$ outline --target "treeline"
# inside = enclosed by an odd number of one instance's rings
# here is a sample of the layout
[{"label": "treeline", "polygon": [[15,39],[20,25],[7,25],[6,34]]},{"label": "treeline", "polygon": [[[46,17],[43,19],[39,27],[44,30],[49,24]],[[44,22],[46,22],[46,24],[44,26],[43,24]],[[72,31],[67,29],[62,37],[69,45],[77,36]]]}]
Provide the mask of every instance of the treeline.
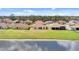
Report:
[{"label": "treeline", "polygon": [[73,20],[79,20],[79,16],[32,16],[34,15],[28,16],[14,16],[13,14],[9,16],[0,16],[0,19],[3,19],[7,17],[13,20],[29,20],[34,21],[38,20],[47,21],[51,21],[51,20],[55,21],[62,20],[66,21]]}]

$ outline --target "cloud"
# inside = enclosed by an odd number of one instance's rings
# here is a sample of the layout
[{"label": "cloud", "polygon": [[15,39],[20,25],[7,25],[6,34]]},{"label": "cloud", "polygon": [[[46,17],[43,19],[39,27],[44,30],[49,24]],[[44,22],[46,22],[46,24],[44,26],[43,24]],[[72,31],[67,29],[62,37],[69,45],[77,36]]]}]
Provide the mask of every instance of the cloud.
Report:
[{"label": "cloud", "polygon": [[24,10],[20,11],[12,12],[13,14],[22,16],[35,14],[35,11],[31,10]]},{"label": "cloud", "polygon": [[16,12],[12,12],[12,14],[19,15],[37,15],[46,16],[50,15],[48,16],[53,16],[57,15],[62,16],[71,15],[67,13],[57,13],[50,11],[38,11],[26,10],[27,11]]},{"label": "cloud", "polygon": [[24,12],[27,12],[32,13],[36,11],[31,10],[24,10]]},{"label": "cloud", "polygon": [[55,10],[57,8],[52,8],[50,9]]},{"label": "cloud", "polygon": [[[13,14],[22,16],[31,15],[35,15],[48,16],[48,15],[53,16],[57,15],[62,16],[75,16],[79,15],[78,11],[74,10],[65,10],[67,9],[63,10],[62,9],[60,10],[55,10],[58,8],[52,8],[49,10],[45,9],[47,10],[39,10],[41,9],[37,10],[29,9],[24,9],[23,11],[23,9],[19,11],[18,10],[16,11],[9,11],[5,12],[7,11],[2,11],[2,8],[0,8],[1,12],[0,10],[0,15],[8,15]],[[15,10],[16,10],[16,9],[15,8]],[[51,9],[52,9],[52,10],[51,11]]]},{"label": "cloud", "polygon": [[71,45],[70,51],[79,51],[79,41],[74,41],[76,42],[73,41]]},{"label": "cloud", "polygon": [[61,46],[65,47],[68,51],[79,51],[79,41],[57,41],[57,43]]},{"label": "cloud", "polygon": [[68,41],[57,41],[57,42],[59,45],[64,47],[68,50],[70,50],[70,47],[72,42]]},{"label": "cloud", "polygon": [[69,16],[71,14],[67,13],[61,12],[59,13],[55,13],[55,15],[63,16],[67,16],[68,15]]},{"label": "cloud", "polygon": [[17,16],[19,15],[20,16],[24,15],[23,16],[26,14],[23,12],[13,12],[11,13]]},{"label": "cloud", "polygon": [[21,41],[22,42],[18,41],[0,41],[0,51],[40,51],[44,50],[40,47],[39,47],[37,43],[31,44],[29,43],[31,42],[27,42]]}]

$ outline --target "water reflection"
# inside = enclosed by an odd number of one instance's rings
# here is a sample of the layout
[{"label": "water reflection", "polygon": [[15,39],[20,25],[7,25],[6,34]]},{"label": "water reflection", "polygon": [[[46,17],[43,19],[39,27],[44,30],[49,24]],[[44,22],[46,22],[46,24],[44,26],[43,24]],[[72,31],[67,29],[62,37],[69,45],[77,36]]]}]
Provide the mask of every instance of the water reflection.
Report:
[{"label": "water reflection", "polygon": [[0,41],[0,51],[78,51],[79,49],[79,42],[77,41]]}]

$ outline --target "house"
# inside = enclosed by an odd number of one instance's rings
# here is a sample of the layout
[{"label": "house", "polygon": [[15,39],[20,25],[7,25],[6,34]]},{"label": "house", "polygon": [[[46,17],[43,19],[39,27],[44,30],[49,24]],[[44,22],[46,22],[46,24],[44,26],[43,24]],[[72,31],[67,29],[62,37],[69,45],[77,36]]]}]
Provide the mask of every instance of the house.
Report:
[{"label": "house", "polygon": [[12,25],[9,25],[13,22],[10,18],[6,17],[7,18],[1,19],[0,24],[0,29],[6,29],[10,26]]},{"label": "house", "polygon": [[43,22],[42,20],[38,20],[33,23],[31,20],[27,20],[23,21],[24,20],[15,20],[13,21],[9,18],[3,18],[5,19],[0,19],[0,29],[30,29],[31,28],[35,30],[67,30],[65,29],[70,30],[79,30],[79,20],[72,20],[67,23],[66,21],[60,20],[55,22],[53,21],[47,21]]},{"label": "house", "polygon": [[79,20],[70,20],[72,21],[68,21],[70,22],[68,23],[72,31],[73,30],[79,30]]},{"label": "house", "polygon": [[66,29],[68,30],[72,30],[71,26],[67,23],[68,24],[65,24]]},{"label": "house", "polygon": [[47,25],[38,25],[34,24],[32,27],[32,29],[37,30],[45,30],[49,28],[45,26]]},{"label": "house", "polygon": [[36,22],[32,25],[32,29],[37,30],[45,30],[49,28],[44,24],[44,22],[40,20],[39,20],[35,21]]},{"label": "house", "polygon": [[72,26],[72,30],[79,30],[79,25],[78,27],[76,26]]},{"label": "house", "polygon": [[12,19],[7,18],[3,19],[3,22],[0,22],[0,29],[29,29],[31,27],[29,25],[24,23],[24,21],[14,20],[15,21],[10,20]]},{"label": "house", "polygon": [[18,23],[14,23],[16,24],[12,24],[12,28],[15,29],[29,29],[30,26],[26,24]]},{"label": "house", "polygon": [[7,29],[8,27],[6,23],[0,23],[0,29]]},{"label": "house", "polygon": [[44,25],[44,22],[42,20],[38,20],[34,22],[36,23],[34,24],[39,25]]},{"label": "house", "polygon": [[19,23],[19,20],[14,20],[13,23]]},{"label": "house", "polygon": [[53,24],[55,22],[53,21],[45,21],[45,24]]},{"label": "house", "polygon": [[56,23],[51,24],[45,25],[47,26],[49,30],[66,30],[66,29],[65,25],[60,24]]},{"label": "house", "polygon": [[56,21],[60,24],[66,24],[66,21],[62,20]]},{"label": "house", "polygon": [[0,19],[0,23],[2,23],[3,19]]},{"label": "house", "polygon": [[29,25],[33,23],[33,21],[29,20],[25,20],[24,23]]},{"label": "house", "polygon": [[71,25],[79,24],[79,20],[70,20],[69,23]]},{"label": "house", "polygon": [[35,22],[36,23],[32,25],[32,28],[36,30],[40,29],[41,30],[66,30],[65,24],[60,24],[57,22],[49,22],[49,21],[45,23],[49,23],[47,24],[46,24],[42,21],[39,20]]},{"label": "house", "polygon": [[3,21],[5,23],[10,23],[11,24],[13,22],[10,18],[6,17],[8,18],[4,18]]},{"label": "house", "polygon": [[71,26],[72,30],[79,30],[79,24],[74,24],[76,25]]}]

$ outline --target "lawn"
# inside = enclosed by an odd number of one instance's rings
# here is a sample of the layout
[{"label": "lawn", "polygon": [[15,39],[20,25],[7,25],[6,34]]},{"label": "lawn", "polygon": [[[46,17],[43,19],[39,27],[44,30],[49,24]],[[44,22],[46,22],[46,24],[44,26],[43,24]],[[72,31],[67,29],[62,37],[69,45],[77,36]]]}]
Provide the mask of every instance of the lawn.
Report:
[{"label": "lawn", "polygon": [[14,30],[10,29],[8,30],[0,30],[0,39],[60,39],[65,40],[63,39],[68,40],[79,40],[79,32],[78,31],[74,31],[62,30]]}]

